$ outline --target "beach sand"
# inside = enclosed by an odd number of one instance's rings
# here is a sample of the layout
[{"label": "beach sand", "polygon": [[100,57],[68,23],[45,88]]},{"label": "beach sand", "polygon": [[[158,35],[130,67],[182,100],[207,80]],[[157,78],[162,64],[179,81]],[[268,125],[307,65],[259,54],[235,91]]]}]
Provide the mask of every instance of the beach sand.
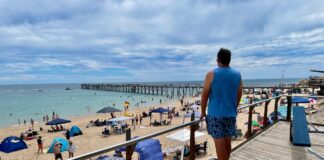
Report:
[{"label": "beach sand", "polygon": [[[83,132],[82,136],[71,137],[71,141],[76,145],[76,151],[75,156],[106,147],[125,141],[125,134],[118,135],[114,134],[104,138],[101,137],[101,133],[105,127],[94,127],[86,128],[86,126],[90,120],[102,119],[101,120],[110,118],[110,115],[98,114],[71,118],[72,123],[64,124],[64,127],[69,128],[73,125],[79,126]],[[37,144],[36,139],[27,141],[28,149],[18,151],[7,154],[0,152],[1,160],[47,160],[54,159],[54,155],[46,152],[46,147],[47,149],[55,137],[64,137],[63,132],[49,133],[46,131],[50,128],[43,123],[39,123],[35,125],[35,129],[39,130],[39,127],[43,127],[45,131],[39,132],[44,140],[44,154],[37,154]],[[149,125],[150,118],[143,118],[143,123],[141,128],[138,124],[135,129],[131,125],[131,131],[132,137],[137,136],[142,136],[169,128],[183,123],[183,115],[186,113],[180,111],[181,106],[179,100],[173,100],[160,105],[165,107],[170,105],[176,107],[176,111],[179,111],[181,117],[174,117],[172,121],[172,125],[166,126],[154,127]],[[205,136],[196,140],[196,144],[201,143],[207,140],[208,144],[207,155],[198,156],[197,158],[202,160],[211,157],[216,157],[216,154],[213,139],[207,134]],[[0,129],[0,138],[1,140],[8,136],[12,135],[19,136],[21,132],[28,130],[31,126],[29,125],[23,126],[9,127]],[[179,142],[175,142],[165,137],[170,134],[166,134],[155,138],[159,139],[163,150],[167,150],[168,149],[183,145]],[[242,130],[243,135],[247,129],[247,125],[243,124],[248,121],[248,108],[243,113],[239,113],[237,119],[237,127]],[[149,108],[139,108],[131,108],[130,113],[141,113],[148,110]],[[241,139],[232,141],[232,147],[234,147],[246,140],[243,138]],[[269,105],[268,110],[268,115],[274,110],[274,100],[272,100]],[[263,115],[264,103],[260,107],[256,107],[255,111]],[[159,114],[153,114],[152,122],[160,119]],[[201,132],[207,133],[206,128],[206,124],[204,122]],[[68,160],[68,153],[63,151],[63,158]],[[256,120],[256,114],[253,114],[253,119]],[[163,115],[163,119],[167,119],[167,115]],[[165,158],[168,159],[173,159],[172,156]],[[185,101],[187,101],[191,98],[186,97]],[[117,117],[122,113],[116,113]],[[187,117],[186,122],[191,121]],[[112,153],[107,153],[107,155],[112,155]],[[158,108],[156,104],[155,108]],[[127,123],[131,124],[131,122]]]}]

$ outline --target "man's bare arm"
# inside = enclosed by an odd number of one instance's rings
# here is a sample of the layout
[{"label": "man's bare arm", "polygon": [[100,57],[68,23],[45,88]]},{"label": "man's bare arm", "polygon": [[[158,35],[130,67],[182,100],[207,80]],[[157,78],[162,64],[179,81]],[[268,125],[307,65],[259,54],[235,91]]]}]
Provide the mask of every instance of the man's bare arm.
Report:
[{"label": "man's bare arm", "polygon": [[242,80],[241,78],[240,84],[238,89],[237,100],[237,106],[238,108],[242,95],[242,89],[243,87]]},{"label": "man's bare arm", "polygon": [[201,98],[201,118],[204,118],[206,115],[206,109],[209,96],[211,88],[211,85],[214,77],[213,77],[214,75],[212,71],[211,71],[209,72],[208,72],[205,78],[204,87],[203,92]]}]

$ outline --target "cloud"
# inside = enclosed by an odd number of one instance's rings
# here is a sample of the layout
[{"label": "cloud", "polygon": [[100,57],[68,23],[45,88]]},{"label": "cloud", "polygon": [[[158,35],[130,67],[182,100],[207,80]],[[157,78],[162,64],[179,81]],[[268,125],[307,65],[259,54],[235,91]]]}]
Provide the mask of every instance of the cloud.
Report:
[{"label": "cloud", "polygon": [[[137,0],[133,1],[119,1],[107,0],[95,2],[89,0],[81,1],[73,0],[69,1],[59,0],[54,2],[42,0],[25,1],[15,0],[2,0],[0,4],[0,78],[0,84],[14,83],[16,76],[29,75],[33,78],[22,78],[19,83],[76,82],[93,81],[135,81],[202,80],[206,72],[215,66],[216,54],[220,47],[225,47],[231,49],[233,53],[233,66],[241,71],[244,78],[276,78],[281,76],[281,70],[285,70],[290,77],[306,77],[310,74],[309,69],[320,69],[324,67],[322,62],[324,46],[324,7],[321,0],[308,1],[297,0],[292,3],[288,1],[271,0],[261,1],[254,0],[244,1],[176,1],[172,0],[158,1]],[[301,73],[295,73],[297,67]]]}]

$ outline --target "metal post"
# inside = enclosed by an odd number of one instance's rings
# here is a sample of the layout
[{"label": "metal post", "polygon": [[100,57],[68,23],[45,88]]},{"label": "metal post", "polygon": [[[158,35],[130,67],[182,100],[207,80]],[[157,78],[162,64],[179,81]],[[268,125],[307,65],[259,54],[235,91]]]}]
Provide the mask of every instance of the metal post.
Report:
[{"label": "metal post", "polygon": [[268,120],[268,115],[267,117],[268,111],[268,106],[270,102],[270,101],[271,100],[265,102],[264,114],[263,117],[263,127],[266,127],[268,123],[267,124]]},{"label": "metal post", "polygon": [[[190,130],[190,150],[189,159],[191,160],[195,160],[195,131],[197,127],[197,125],[191,125]],[[194,121],[195,119],[195,113],[193,112],[191,116],[191,121]]]},{"label": "metal post", "polygon": [[291,121],[291,113],[292,101],[292,97],[291,96],[287,96],[287,102],[288,100],[287,109],[287,115],[286,119],[287,121]]},{"label": "metal post", "polygon": [[[134,151],[136,144],[134,145],[135,144],[126,146],[126,160],[130,160],[132,159],[132,155]],[[131,131],[132,130],[128,129],[126,131],[126,141],[132,140],[131,139]]]},{"label": "metal post", "polygon": [[[248,121],[248,126],[246,135],[245,135],[247,139],[251,137],[252,133],[252,112],[254,108],[254,104],[253,106],[249,106],[249,110]],[[250,102],[251,105],[253,103],[253,99],[251,97]]]},{"label": "metal post", "polygon": [[248,127],[246,137],[247,139],[251,137],[252,135],[252,112],[254,108],[254,106],[250,106],[249,108],[248,123]]},{"label": "metal post", "polygon": [[274,113],[274,121],[278,121],[278,103],[280,98],[281,97],[275,99]]}]

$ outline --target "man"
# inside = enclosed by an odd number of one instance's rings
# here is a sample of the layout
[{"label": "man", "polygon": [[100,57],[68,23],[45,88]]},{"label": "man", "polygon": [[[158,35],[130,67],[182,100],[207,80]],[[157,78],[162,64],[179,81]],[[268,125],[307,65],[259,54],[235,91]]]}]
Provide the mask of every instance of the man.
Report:
[{"label": "man", "polygon": [[67,129],[65,135],[67,140],[71,139],[70,138],[70,133],[69,129]]},{"label": "man", "polygon": [[39,136],[38,140],[37,138],[38,150],[38,154],[41,152],[43,155],[43,141],[41,136]]},{"label": "man", "polygon": [[54,145],[54,152],[55,160],[63,160],[61,152],[62,144],[58,142]]},{"label": "man", "polygon": [[31,117],[31,125],[34,130],[34,121]]},{"label": "man", "polygon": [[[206,118],[207,128],[208,133],[214,138],[217,156],[219,160],[227,160],[230,158],[231,146],[231,137],[236,136],[236,131],[235,127],[236,123],[237,109],[242,93],[242,82],[240,72],[233,69],[229,66],[231,58],[231,53],[229,50],[221,48],[218,53],[217,57],[217,61],[218,67],[212,71],[208,72],[205,79],[204,88],[202,95],[201,114],[201,119]],[[207,103],[208,101],[208,115],[206,116],[206,111]]]}]

